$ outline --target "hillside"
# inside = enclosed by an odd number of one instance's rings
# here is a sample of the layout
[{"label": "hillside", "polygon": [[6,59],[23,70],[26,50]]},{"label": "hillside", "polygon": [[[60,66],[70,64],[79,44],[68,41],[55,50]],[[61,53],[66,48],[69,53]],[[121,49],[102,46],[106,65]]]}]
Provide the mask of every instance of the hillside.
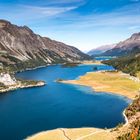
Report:
[{"label": "hillside", "polygon": [[81,60],[90,59],[90,57],[82,52],[76,48],[57,41],[49,39],[50,38],[45,37],[41,37],[41,36],[34,33],[31,29],[26,26],[17,26],[12,24],[8,21],[2,20],[0,20],[0,57],[1,67],[12,70],[13,71],[23,70],[27,68],[32,68],[38,66],[46,65],[49,64],[67,62],[71,62]]},{"label": "hillside", "polygon": [[140,33],[136,33],[134,34],[129,38],[128,39],[117,44],[113,49],[109,50],[102,54],[104,56],[125,56],[129,54],[135,54],[140,53]]},{"label": "hillside", "polygon": [[87,54],[91,56],[94,55],[99,55],[115,47],[116,44],[112,44],[110,45],[106,45],[98,47],[89,51]]},{"label": "hillside", "polygon": [[137,76],[139,74],[140,70],[140,54],[136,54],[138,55],[130,56],[122,57],[106,61],[102,62],[109,65],[112,65],[113,67],[126,73],[128,73],[134,76]]}]

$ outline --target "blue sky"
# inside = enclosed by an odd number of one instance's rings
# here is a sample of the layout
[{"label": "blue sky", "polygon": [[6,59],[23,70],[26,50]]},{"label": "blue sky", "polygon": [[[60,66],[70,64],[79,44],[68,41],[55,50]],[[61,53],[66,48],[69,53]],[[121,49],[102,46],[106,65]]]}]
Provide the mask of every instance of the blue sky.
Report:
[{"label": "blue sky", "polygon": [[26,25],[30,27],[34,32],[44,36],[46,36],[56,40],[62,41],[65,43],[75,46],[83,51],[87,51],[91,49],[95,48],[101,45],[116,43],[129,37],[133,33],[140,31],[140,0],[0,0],[0,18],[8,20],[15,24],[21,25]]}]

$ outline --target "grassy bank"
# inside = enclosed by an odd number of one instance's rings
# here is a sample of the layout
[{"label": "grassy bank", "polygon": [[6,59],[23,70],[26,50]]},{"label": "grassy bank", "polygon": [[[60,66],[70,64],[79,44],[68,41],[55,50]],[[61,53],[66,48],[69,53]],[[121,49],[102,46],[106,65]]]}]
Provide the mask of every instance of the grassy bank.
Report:
[{"label": "grassy bank", "polygon": [[114,71],[112,72],[95,72],[87,73],[86,75],[82,76],[77,80],[75,80],[61,81],[64,83],[76,84],[81,85],[88,86],[92,87],[95,91],[104,92],[108,92],[117,94],[125,96],[131,99],[133,99],[138,95],[139,95],[140,86],[140,82],[134,81],[135,79],[133,81],[133,77],[130,76],[121,72],[118,72]]}]

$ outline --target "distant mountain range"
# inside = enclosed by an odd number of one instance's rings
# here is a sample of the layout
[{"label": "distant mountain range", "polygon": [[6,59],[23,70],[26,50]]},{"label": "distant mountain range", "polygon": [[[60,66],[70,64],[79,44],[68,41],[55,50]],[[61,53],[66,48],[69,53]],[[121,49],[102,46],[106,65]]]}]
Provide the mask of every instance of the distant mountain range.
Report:
[{"label": "distant mountain range", "polygon": [[107,61],[104,61],[105,64],[111,65],[117,69],[123,71],[123,72],[131,74],[131,75],[140,77],[139,74],[140,76],[140,33],[136,33],[134,34],[128,39],[117,44],[113,49],[109,50],[102,54],[103,55],[109,56],[107,55],[112,56],[118,56],[118,58]]},{"label": "distant mountain range", "polygon": [[104,63],[113,66],[113,67],[126,73],[128,73],[134,76],[139,76],[140,78],[140,33],[135,33],[129,38],[125,40],[120,42],[121,43],[110,45],[106,45],[92,50],[87,53],[93,57],[93,58],[97,56],[116,56],[117,58],[105,61],[102,62]]},{"label": "distant mountain range", "polygon": [[19,26],[11,24],[9,21],[1,20],[0,21],[0,59],[1,65],[2,65],[11,69],[16,70],[31,68],[44,65],[56,63],[71,62],[81,60],[90,59],[90,57],[82,52],[76,48],[57,41],[49,39],[50,38],[44,37],[43,37],[34,33],[31,29],[26,26]]},{"label": "distant mountain range", "polygon": [[92,56],[98,56],[96,55],[101,56],[126,56],[130,54],[136,54],[140,52],[140,33],[136,33],[134,34],[129,38],[124,41],[119,42],[121,43],[110,45],[105,45],[92,50],[87,53],[88,54]]},{"label": "distant mountain range", "polygon": [[115,47],[116,44],[111,44],[113,45],[104,45],[91,50],[87,53],[87,54],[91,56],[94,55],[99,55]]},{"label": "distant mountain range", "polygon": [[126,40],[119,43],[113,48],[103,53],[102,55],[107,56],[126,56],[132,54],[136,54],[140,52],[140,33],[136,33],[134,34],[129,38]]}]

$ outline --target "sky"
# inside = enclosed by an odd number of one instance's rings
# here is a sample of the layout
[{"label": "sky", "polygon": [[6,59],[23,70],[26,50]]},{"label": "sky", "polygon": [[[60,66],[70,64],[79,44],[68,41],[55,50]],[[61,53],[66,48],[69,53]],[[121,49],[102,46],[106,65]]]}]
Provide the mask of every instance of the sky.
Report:
[{"label": "sky", "polygon": [[131,36],[133,33],[140,32],[140,0],[0,0],[0,19],[8,20],[12,23],[21,26],[28,25],[34,32],[43,36],[46,36],[52,39],[57,40],[76,47],[85,52],[103,45],[117,43]]}]

